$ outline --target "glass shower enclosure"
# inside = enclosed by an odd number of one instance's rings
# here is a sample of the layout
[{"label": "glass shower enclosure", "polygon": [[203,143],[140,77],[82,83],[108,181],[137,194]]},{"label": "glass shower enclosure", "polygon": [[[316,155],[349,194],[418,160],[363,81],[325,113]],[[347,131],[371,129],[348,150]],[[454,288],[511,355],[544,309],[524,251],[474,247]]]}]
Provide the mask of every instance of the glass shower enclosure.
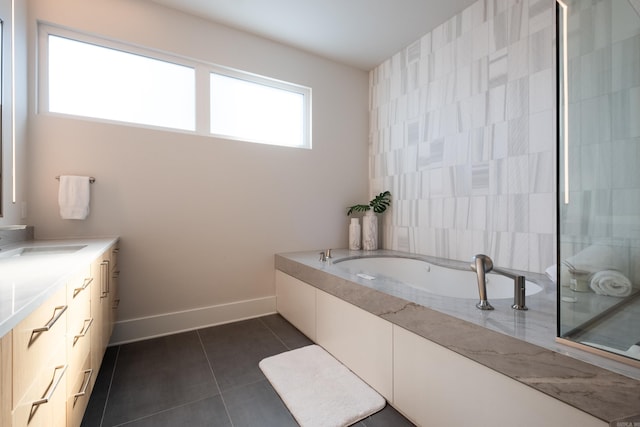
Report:
[{"label": "glass shower enclosure", "polygon": [[558,337],[559,341],[640,366],[640,0],[557,0],[558,133],[558,265],[556,270],[558,287]]}]

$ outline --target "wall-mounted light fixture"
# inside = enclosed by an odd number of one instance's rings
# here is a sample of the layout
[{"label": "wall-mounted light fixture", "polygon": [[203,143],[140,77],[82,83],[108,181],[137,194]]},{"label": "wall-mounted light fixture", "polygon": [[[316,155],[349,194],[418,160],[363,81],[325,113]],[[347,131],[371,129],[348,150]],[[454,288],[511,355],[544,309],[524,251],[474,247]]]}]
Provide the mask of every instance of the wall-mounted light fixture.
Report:
[{"label": "wall-mounted light fixture", "polygon": [[564,165],[564,203],[569,204],[569,113],[568,71],[568,43],[567,39],[568,5],[561,0],[556,0],[562,11],[562,20],[560,38],[561,36],[561,58],[562,64],[561,73],[562,89],[561,102],[559,108],[561,108],[562,125],[561,132],[563,143]]}]

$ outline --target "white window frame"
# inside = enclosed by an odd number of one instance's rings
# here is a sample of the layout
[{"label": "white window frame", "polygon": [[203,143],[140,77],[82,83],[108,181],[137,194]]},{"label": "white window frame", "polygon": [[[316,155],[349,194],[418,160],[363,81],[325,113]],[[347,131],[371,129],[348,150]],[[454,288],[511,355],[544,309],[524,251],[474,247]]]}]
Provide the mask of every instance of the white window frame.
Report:
[{"label": "white window frame", "polygon": [[[86,34],[81,32],[47,23],[38,22],[38,71],[36,100],[37,104],[36,111],[40,114],[45,114],[91,121],[146,128],[206,136],[217,138],[266,144],[294,148],[312,149],[312,90],[308,87],[215,64],[188,59],[180,56],[167,54],[158,50],[150,49]],[[63,37],[154,59],[188,67],[195,69],[196,102],[195,109],[195,131],[167,128],[157,126],[60,113],[49,111],[48,64],[48,41],[49,35]],[[303,138],[302,145],[293,146],[264,141],[250,140],[223,135],[214,134],[210,132],[210,86],[209,81],[211,73],[221,74],[278,89],[289,91],[303,95]]]}]

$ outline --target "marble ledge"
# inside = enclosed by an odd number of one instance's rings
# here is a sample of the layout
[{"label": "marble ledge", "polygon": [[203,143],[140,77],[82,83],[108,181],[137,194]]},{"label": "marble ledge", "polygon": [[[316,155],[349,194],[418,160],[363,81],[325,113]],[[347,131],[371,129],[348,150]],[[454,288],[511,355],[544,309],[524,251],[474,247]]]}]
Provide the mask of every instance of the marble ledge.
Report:
[{"label": "marble ledge", "polygon": [[[279,270],[433,342],[587,413],[607,422],[612,422],[626,417],[640,415],[640,380],[618,373],[559,352],[554,348],[546,348],[538,342],[532,343],[504,331],[493,330],[473,322],[443,312],[442,307],[432,308],[358,284],[356,278],[350,278],[317,261],[317,250],[308,257],[301,253],[275,255],[275,268]],[[531,310],[524,315],[532,314]]]}]

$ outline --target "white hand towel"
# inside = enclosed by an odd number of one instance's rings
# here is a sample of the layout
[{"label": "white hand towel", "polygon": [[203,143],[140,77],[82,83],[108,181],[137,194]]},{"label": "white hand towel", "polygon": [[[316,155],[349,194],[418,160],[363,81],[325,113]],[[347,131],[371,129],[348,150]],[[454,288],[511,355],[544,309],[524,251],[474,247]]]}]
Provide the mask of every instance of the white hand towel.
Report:
[{"label": "white hand towel", "polygon": [[630,281],[626,276],[619,272],[614,270],[604,270],[593,274],[593,275],[590,281],[590,287],[596,294],[609,296],[622,297],[630,295],[632,290],[632,286]]},{"label": "white hand towel", "polygon": [[59,195],[58,194],[60,214],[63,219],[86,219],[89,213],[90,191],[90,177],[86,176],[60,176]]}]

